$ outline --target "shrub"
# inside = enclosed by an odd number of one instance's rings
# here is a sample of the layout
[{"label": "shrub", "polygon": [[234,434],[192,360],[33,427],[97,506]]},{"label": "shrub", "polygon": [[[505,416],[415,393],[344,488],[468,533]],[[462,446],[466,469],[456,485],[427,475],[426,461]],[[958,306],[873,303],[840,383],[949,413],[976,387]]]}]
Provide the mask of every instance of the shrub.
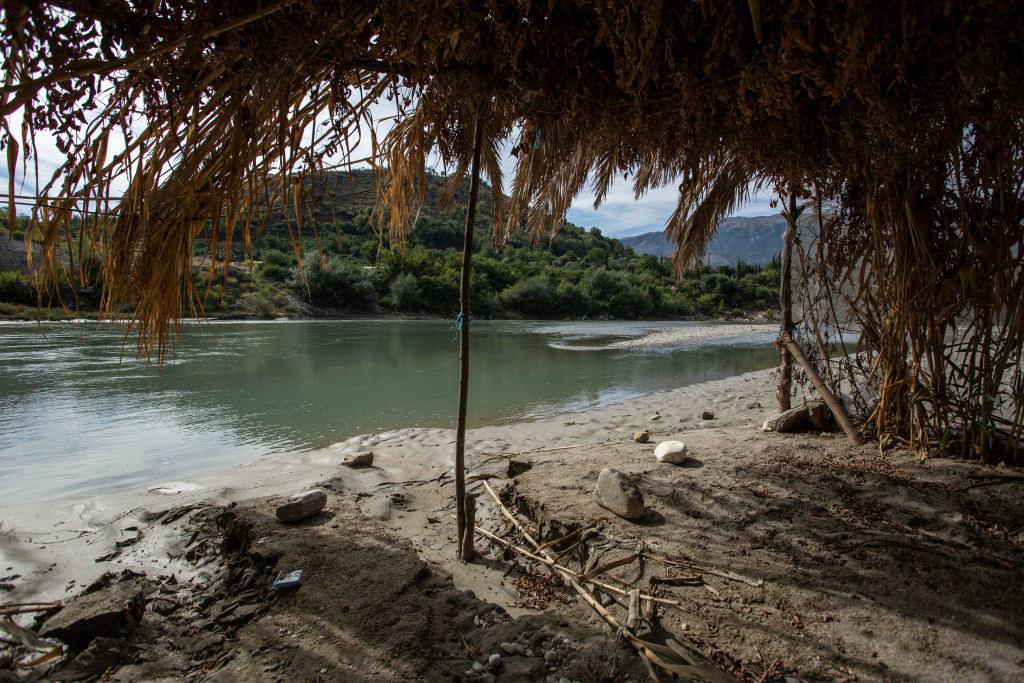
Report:
[{"label": "shrub", "polygon": [[21,273],[14,271],[0,271],[0,301],[16,304],[31,306],[37,303],[36,291],[32,282]]},{"label": "shrub", "polygon": [[418,279],[415,275],[409,274],[402,274],[395,278],[390,287],[391,297],[394,306],[397,310],[404,311],[417,311],[421,310],[423,304]]},{"label": "shrub", "polygon": [[555,288],[548,279],[541,277],[529,277],[518,281],[503,291],[500,299],[509,307],[523,314],[539,317],[551,317],[557,314],[561,308],[559,298]]},{"label": "shrub", "polygon": [[[323,264],[318,255],[311,255],[304,259],[309,299],[314,305],[363,310],[373,309],[378,301],[378,277],[373,269],[367,269],[357,264],[339,259],[332,259]],[[296,283],[299,288],[302,283]]]}]

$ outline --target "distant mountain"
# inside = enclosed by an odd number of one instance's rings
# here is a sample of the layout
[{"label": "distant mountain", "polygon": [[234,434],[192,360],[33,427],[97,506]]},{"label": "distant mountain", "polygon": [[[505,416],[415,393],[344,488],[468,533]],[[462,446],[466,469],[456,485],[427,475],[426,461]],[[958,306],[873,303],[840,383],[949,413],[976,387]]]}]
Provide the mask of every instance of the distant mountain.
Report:
[{"label": "distant mountain", "polygon": [[[781,214],[767,216],[727,218],[721,223],[710,245],[705,261],[711,265],[735,265],[739,259],[751,264],[766,264],[781,252],[786,223]],[[675,253],[674,244],[667,244],[663,230],[620,239],[621,243],[639,253],[650,254],[660,257]]]}]

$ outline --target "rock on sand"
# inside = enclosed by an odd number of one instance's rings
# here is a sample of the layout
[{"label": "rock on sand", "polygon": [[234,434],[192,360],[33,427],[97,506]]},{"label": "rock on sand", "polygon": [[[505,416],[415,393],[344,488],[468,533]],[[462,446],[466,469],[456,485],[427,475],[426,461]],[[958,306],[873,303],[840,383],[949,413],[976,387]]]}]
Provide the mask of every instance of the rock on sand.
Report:
[{"label": "rock on sand", "polygon": [[597,504],[626,519],[635,519],[643,516],[645,509],[644,501],[642,493],[632,478],[612,468],[606,467],[600,472],[595,490],[595,497]]},{"label": "rock on sand", "polygon": [[823,400],[814,400],[800,406],[794,407],[765,422],[762,428],[763,431],[789,432],[799,431],[813,428],[817,431],[834,431],[837,427],[834,418],[830,410]]},{"label": "rock on sand", "polygon": [[659,443],[656,447],[654,452],[655,456],[659,462],[677,464],[683,463],[687,457],[687,449],[685,443],[678,441],[670,440]]},{"label": "rock on sand", "polygon": [[351,468],[364,467],[372,465],[374,456],[373,451],[363,451],[348,455],[344,457],[341,464]]},{"label": "rock on sand", "polygon": [[309,517],[316,514],[325,507],[327,497],[326,493],[318,488],[294,495],[285,502],[277,506],[276,511],[277,518],[286,522],[295,522]]},{"label": "rock on sand", "polygon": [[644,443],[648,442],[650,437],[649,432],[645,431],[638,431],[633,433],[633,440],[638,443]]}]

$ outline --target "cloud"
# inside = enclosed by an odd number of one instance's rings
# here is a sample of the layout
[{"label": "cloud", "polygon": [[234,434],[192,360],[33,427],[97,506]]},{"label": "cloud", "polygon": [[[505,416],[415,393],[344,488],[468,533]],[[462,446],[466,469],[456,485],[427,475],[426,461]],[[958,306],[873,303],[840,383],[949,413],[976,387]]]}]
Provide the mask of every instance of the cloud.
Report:
[{"label": "cloud", "polygon": [[[598,227],[607,237],[623,237],[662,230],[675,209],[678,201],[678,187],[673,183],[667,186],[650,191],[638,200],[634,196],[631,183],[620,178],[601,205],[595,210],[593,206],[594,194],[582,195],[575,200],[566,218],[571,222],[584,227]],[[747,216],[770,215],[778,212],[769,206],[773,195],[762,193],[753,196],[731,215]]]}]

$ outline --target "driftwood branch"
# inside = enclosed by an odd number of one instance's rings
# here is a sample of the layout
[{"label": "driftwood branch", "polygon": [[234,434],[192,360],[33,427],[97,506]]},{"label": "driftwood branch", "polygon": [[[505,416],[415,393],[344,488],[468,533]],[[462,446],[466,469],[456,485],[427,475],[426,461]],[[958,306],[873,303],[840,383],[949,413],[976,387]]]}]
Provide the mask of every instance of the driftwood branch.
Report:
[{"label": "driftwood branch", "polygon": [[832,393],[824,383],[817,371],[806,356],[787,331],[783,330],[780,334],[778,341],[788,349],[807,374],[816,389],[825,401],[840,425],[855,446],[861,445],[866,442],[863,436],[853,423],[841,401]]},{"label": "driftwood branch", "polygon": [[[698,652],[684,654],[668,647],[639,638],[628,630],[577,581],[574,572],[563,569],[555,569],[580,597],[596,611],[614,631],[622,636],[636,651],[647,669],[653,680],[660,680],[655,672],[655,668],[684,677],[721,682],[734,683],[736,678],[708,664]],[[498,505],[503,514],[519,529],[534,548],[539,548],[539,543],[528,534],[516,518],[507,510],[491,487],[484,481],[483,485]],[[545,549],[538,552],[551,561],[550,555]]]}]

